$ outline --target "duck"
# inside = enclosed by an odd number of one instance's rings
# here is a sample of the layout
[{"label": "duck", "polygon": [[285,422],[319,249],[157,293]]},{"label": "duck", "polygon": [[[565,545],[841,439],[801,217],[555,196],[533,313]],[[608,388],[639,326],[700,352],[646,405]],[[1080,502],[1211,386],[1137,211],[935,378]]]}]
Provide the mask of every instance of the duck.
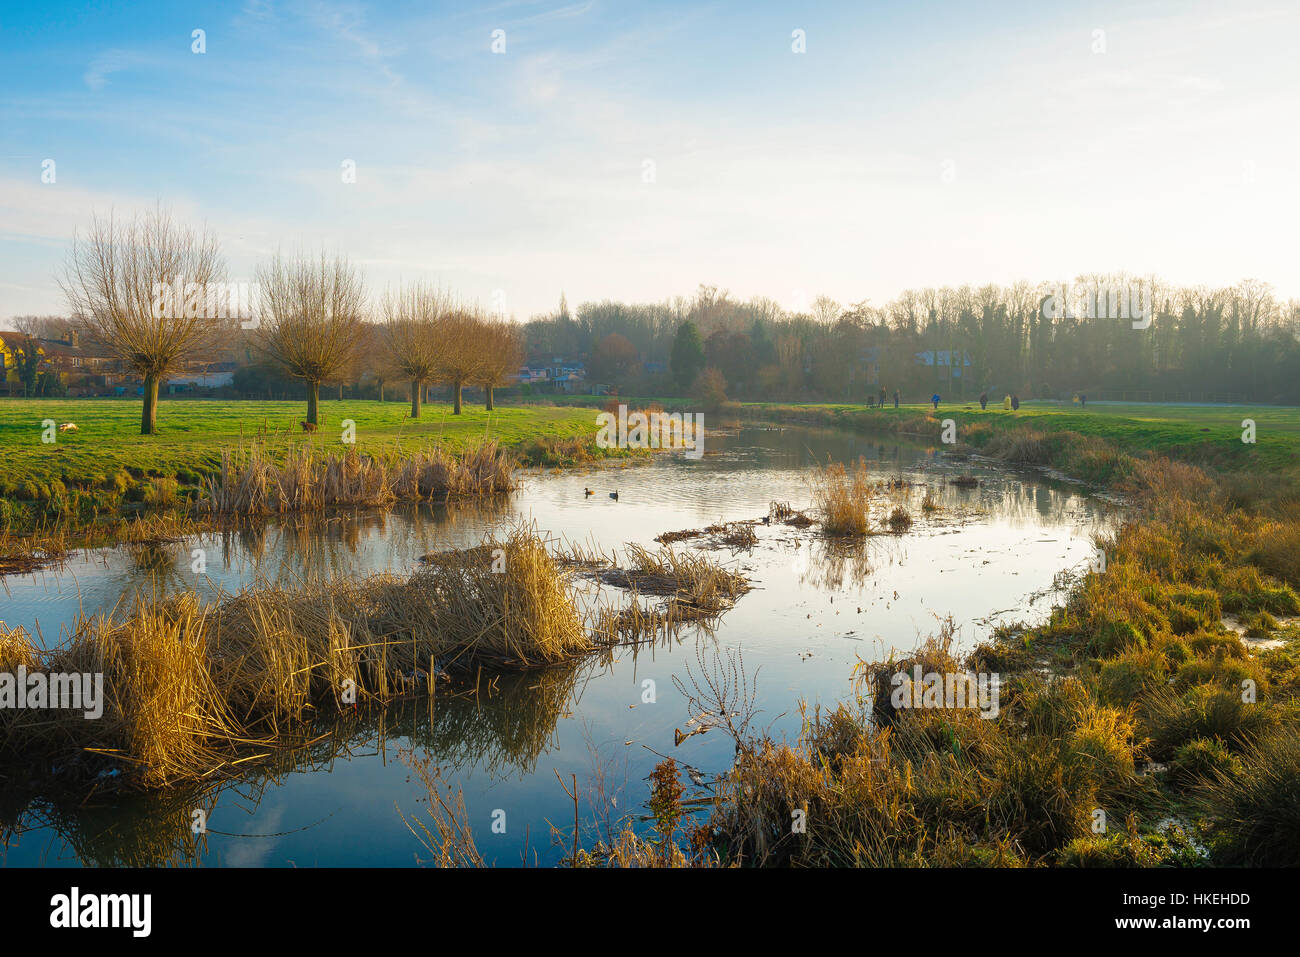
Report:
[{"label": "duck", "polygon": [[584,495],[589,497],[595,493],[590,488],[584,487]]},{"label": "duck", "polygon": [[618,491],[615,491],[608,494],[610,498],[617,501],[619,499],[619,495]]}]

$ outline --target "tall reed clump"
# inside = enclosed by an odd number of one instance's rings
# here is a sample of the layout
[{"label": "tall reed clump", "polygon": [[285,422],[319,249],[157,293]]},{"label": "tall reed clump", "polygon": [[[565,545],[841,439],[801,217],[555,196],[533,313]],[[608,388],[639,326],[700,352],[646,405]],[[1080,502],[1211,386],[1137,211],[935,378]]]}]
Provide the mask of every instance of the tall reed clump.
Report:
[{"label": "tall reed clump", "polygon": [[158,600],[140,599],[123,615],[80,619],[66,642],[53,650],[38,649],[24,630],[0,628],[0,667],[12,674],[21,666],[33,672],[103,674],[104,709],[98,720],[66,708],[0,709],[0,762],[72,776],[117,769],[125,786],[154,787],[231,768],[302,733],[313,718],[362,703],[384,704],[403,695],[432,693],[434,676],[446,670],[517,669],[560,663],[604,647],[602,636],[588,633],[568,572],[552,557],[535,529],[522,525],[502,539],[490,538],[478,547],[435,556],[429,567],[404,580],[393,575],[306,584],[294,588],[257,586],[205,608],[193,592]]},{"label": "tall reed clump", "polygon": [[860,458],[850,471],[841,463],[831,463],[814,471],[811,479],[813,504],[820,511],[824,532],[837,535],[867,535],[870,530],[869,509],[873,493],[873,489],[864,457]]},{"label": "tall reed clump", "polygon": [[149,788],[221,765],[217,742],[237,739],[240,730],[214,684],[209,667],[205,613],[192,595],[157,603],[138,601],[120,618],[101,616],[79,619],[67,643],[52,650],[37,649],[23,630],[0,630],[0,670],[12,674],[22,664],[30,674],[102,676],[102,714],[88,718],[84,710],[33,708],[0,710],[0,761],[20,761],[37,775],[57,764],[65,777],[90,777],[108,762]]},{"label": "tall reed clump", "polygon": [[274,459],[261,444],[240,452],[224,451],[219,471],[205,481],[204,494],[208,509],[215,515],[263,515],[321,509],[334,506],[387,507],[399,501],[422,501],[450,496],[473,495],[486,496],[503,494],[513,489],[513,456],[492,440],[453,455],[439,445],[407,454],[384,456],[364,455],[353,447],[341,452],[329,452],[303,445],[288,453],[282,462]]},{"label": "tall reed clump", "polygon": [[506,665],[527,667],[555,663],[592,650],[592,644],[574,599],[571,573],[554,558],[535,531],[520,526],[502,540],[491,538],[473,549],[426,556],[427,566],[407,583],[412,595],[396,602],[381,603],[374,613],[383,630],[418,636],[430,631],[440,635],[444,645],[458,650],[456,654]]}]

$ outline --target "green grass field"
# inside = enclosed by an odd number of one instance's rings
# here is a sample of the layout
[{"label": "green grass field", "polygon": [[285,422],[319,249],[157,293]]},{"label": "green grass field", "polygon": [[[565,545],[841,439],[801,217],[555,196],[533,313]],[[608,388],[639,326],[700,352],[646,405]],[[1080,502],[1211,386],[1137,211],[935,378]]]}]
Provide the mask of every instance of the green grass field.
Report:
[{"label": "green grass field", "polygon": [[[1073,405],[1028,401],[1015,413],[993,405],[982,411],[976,403],[941,403],[936,415],[928,404],[879,409],[847,404],[744,403],[740,407],[742,417],[800,420],[861,429],[907,430],[924,418],[953,418],[960,428],[979,423],[997,429],[1029,428],[1043,433],[1072,432],[1107,440],[1129,454],[1151,452],[1228,471],[1251,470],[1263,473],[1292,473],[1300,471],[1300,408],[1268,406],[1207,406],[1123,403],[1090,405],[1086,410]],[[1255,443],[1243,442],[1243,421],[1249,419],[1255,423]]]},{"label": "green grass field", "polygon": [[[936,416],[927,402],[875,409],[860,403],[743,402],[731,405],[731,415],[750,420],[842,427],[860,431],[884,431],[931,435],[937,431],[934,419],[954,418],[960,428],[979,423],[998,430],[1027,428],[1044,433],[1072,432],[1107,440],[1129,455],[1150,452],[1227,471],[1256,471],[1260,473],[1300,473],[1300,407],[1134,403],[1091,403],[1085,410],[1072,404],[1030,401],[1013,413],[991,404],[986,411],[973,402],[941,402]],[[698,410],[692,399],[660,397],[625,397],[621,400],[637,406],[655,402],[667,409]],[[604,405],[608,397],[571,396],[554,400],[569,405]],[[1255,443],[1249,444],[1242,441],[1244,419],[1255,422]]]},{"label": "green grass field", "polygon": [[[175,476],[187,484],[219,465],[222,451],[263,440],[272,452],[305,443],[342,449],[343,421],[354,421],[356,449],[372,453],[400,451],[439,442],[454,450],[491,438],[514,448],[536,439],[594,439],[594,414],[591,410],[547,406],[501,407],[492,413],[467,405],[461,416],[452,416],[450,404],[427,403],[419,420],[406,418],[410,405],[360,400],[321,401],[321,430],[312,436],[302,433],[298,422],[305,417],[305,402],[281,401],[161,400],[158,415],[159,435],[139,436],[140,401],[103,399],[0,399],[0,497],[28,482],[100,485],[122,469],[134,475]],[[42,442],[44,420],[76,423],[77,432],[58,433],[54,444]]]}]

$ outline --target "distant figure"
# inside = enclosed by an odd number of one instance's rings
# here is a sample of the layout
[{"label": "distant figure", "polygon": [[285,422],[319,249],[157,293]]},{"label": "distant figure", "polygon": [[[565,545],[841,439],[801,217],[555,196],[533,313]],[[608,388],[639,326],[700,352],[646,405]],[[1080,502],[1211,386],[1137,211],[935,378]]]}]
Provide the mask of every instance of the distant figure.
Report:
[{"label": "distant figure", "polygon": [[882,384],[880,389],[879,396],[879,403],[882,408],[885,406],[887,399],[887,394],[885,389]]},{"label": "distant figure", "polygon": [[933,407],[936,412],[941,398],[939,393],[933,394],[931,399]]},{"label": "distant figure", "polygon": [[893,394],[894,406],[895,409],[898,409],[900,404],[900,392],[896,389]]},{"label": "distant figure", "polygon": [[1080,393],[1080,403],[1082,408],[1086,408],[1086,404],[1087,400],[1086,394]]},{"label": "distant figure", "polygon": [[988,396],[987,392],[983,392],[979,397],[979,402],[982,410],[986,410],[988,401]]},{"label": "distant figure", "polygon": [[303,431],[309,433],[316,432],[318,428],[317,424],[308,422],[304,420],[299,422]]},{"label": "distant figure", "polygon": [[1017,394],[1013,394],[1011,398],[1011,406],[1012,410],[1018,410],[1020,406],[1020,402],[1019,398]]},{"label": "distant figure", "polygon": [[1004,396],[1003,406],[1004,410],[1010,411],[1012,407],[1012,401],[1010,395]]}]

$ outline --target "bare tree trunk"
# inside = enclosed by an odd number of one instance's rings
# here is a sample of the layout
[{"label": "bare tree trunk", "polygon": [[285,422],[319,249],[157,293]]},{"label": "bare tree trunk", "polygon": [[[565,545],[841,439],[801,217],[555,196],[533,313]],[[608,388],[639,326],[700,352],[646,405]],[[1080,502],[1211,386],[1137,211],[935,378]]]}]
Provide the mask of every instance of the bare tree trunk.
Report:
[{"label": "bare tree trunk", "polygon": [[418,381],[413,380],[411,390],[411,410],[410,417],[414,419],[420,417],[421,411],[421,404],[423,385]]},{"label": "bare tree trunk", "polygon": [[462,413],[462,389],[463,383],[459,378],[453,381],[453,393],[454,409],[453,414],[458,415]]},{"label": "bare tree trunk", "polygon": [[378,401],[383,404],[384,398],[384,380],[379,378],[378,383]]},{"label": "bare tree trunk", "polygon": [[308,409],[306,422],[313,425],[318,425],[319,382],[315,381],[306,381]]},{"label": "bare tree trunk", "polygon": [[145,376],[141,425],[141,435],[156,435],[156,424],[159,383],[158,377],[151,374]]},{"label": "bare tree trunk", "polygon": [[487,411],[494,411],[494,388],[492,384],[485,384],[485,393],[486,397],[485,406]]}]

